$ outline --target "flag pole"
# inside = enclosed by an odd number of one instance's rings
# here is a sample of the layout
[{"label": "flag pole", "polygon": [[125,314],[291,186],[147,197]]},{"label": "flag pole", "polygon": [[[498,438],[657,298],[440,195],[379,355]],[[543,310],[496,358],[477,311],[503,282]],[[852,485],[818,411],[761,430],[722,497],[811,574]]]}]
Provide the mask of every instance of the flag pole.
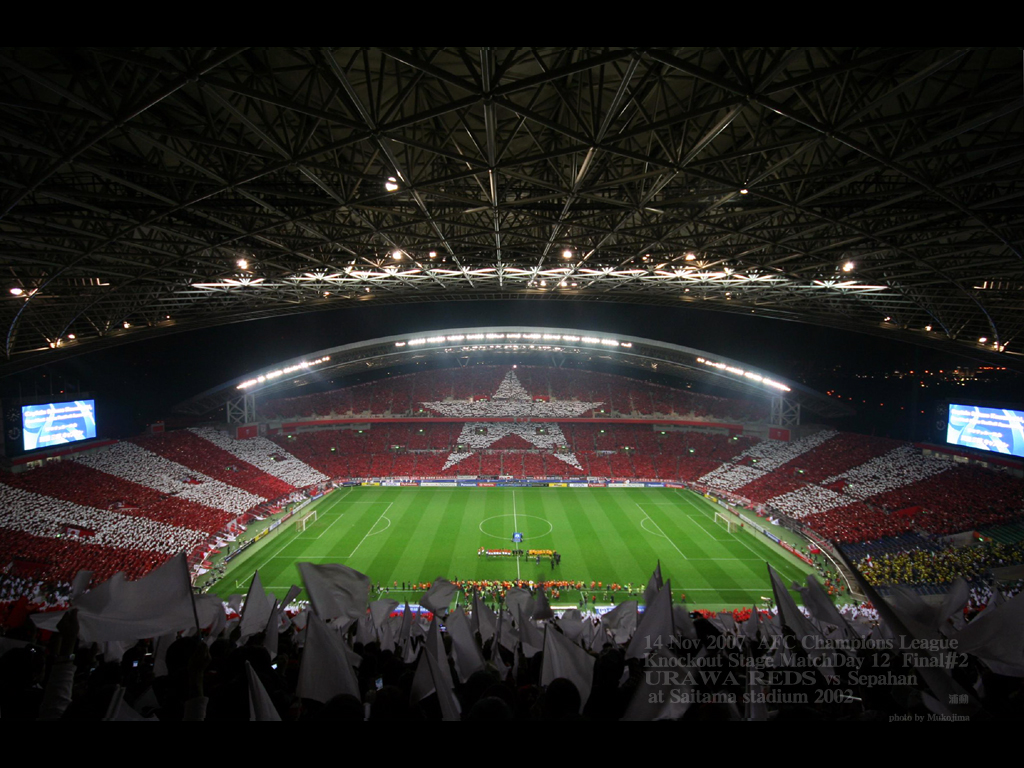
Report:
[{"label": "flag pole", "polygon": [[[189,575],[189,571],[187,567],[187,557],[186,559],[186,567],[185,571],[188,588],[195,622],[197,636],[201,635],[201,631],[199,623],[197,608],[196,607],[192,581]],[[181,554],[184,559],[185,555],[182,550]]]}]

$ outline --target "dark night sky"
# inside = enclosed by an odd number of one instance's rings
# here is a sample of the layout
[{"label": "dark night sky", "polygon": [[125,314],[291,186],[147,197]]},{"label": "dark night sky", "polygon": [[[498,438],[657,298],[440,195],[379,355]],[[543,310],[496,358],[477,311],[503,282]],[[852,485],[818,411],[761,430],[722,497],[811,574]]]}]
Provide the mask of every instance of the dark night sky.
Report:
[{"label": "dark night sky", "polygon": [[[646,337],[689,346],[730,357],[819,389],[838,386],[828,373],[837,365],[852,373],[920,366],[949,367],[974,361],[883,339],[796,323],[685,308],[552,301],[456,302],[336,310],[235,324],[134,343],[106,351],[88,354],[0,381],[4,396],[31,395],[47,395],[52,384],[57,395],[65,378],[96,395],[101,433],[116,438],[138,433],[149,422],[166,415],[174,404],[237,376],[277,363],[281,360],[328,347],[392,334],[481,325],[532,325],[573,328]],[[867,432],[876,431],[867,412],[853,423],[842,423],[840,428]]]}]

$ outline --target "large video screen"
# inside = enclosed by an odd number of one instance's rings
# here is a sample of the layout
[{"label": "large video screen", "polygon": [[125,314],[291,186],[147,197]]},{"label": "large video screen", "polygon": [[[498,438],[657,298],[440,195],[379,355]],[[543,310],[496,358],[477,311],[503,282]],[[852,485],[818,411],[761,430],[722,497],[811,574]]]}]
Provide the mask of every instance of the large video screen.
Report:
[{"label": "large video screen", "polygon": [[22,426],[24,451],[27,451],[90,439],[96,437],[95,400],[86,400],[22,406]]},{"label": "large video screen", "polygon": [[949,404],[948,408],[947,439],[948,444],[1016,456],[1024,458],[1024,411],[959,404]]}]

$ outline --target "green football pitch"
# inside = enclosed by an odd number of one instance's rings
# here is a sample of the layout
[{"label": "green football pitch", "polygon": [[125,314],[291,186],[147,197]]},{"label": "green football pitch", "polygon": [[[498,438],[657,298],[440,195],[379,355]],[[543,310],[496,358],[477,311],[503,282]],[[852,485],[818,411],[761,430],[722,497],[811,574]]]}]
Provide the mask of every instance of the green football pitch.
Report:
[{"label": "green football pitch", "polygon": [[[714,518],[717,506],[688,490],[628,488],[604,489],[536,488],[433,488],[341,487],[300,512],[302,518],[315,509],[319,518],[300,533],[293,521],[237,559],[212,591],[222,597],[245,592],[256,569],[265,588],[281,597],[293,583],[302,586],[296,563],[343,563],[369,576],[397,600],[415,602],[423,591],[402,589],[402,585],[431,582],[439,576],[451,580],[516,580],[585,582],[592,603],[607,604],[612,593],[616,603],[628,598],[608,590],[610,584],[643,588],[659,560],[664,579],[671,579],[674,602],[684,593],[689,607],[715,610],[759,606],[772,594],[765,562],[771,563],[786,583],[803,582],[810,568],[759,534],[742,528],[731,532]],[[479,556],[479,549],[513,549],[513,532],[523,533],[522,549],[556,550],[561,556],[561,564],[552,569],[549,559]],[[563,590],[553,606],[575,605],[581,596],[574,590]],[[590,593],[590,582],[604,585]]]}]

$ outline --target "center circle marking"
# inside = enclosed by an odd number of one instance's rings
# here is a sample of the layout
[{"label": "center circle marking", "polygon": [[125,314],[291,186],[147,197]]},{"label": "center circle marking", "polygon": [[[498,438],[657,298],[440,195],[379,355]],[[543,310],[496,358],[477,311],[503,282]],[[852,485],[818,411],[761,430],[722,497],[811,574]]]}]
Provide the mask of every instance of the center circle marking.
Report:
[{"label": "center circle marking", "polygon": [[484,535],[504,541],[511,542],[512,537],[511,532],[507,535],[496,535],[484,529],[484,524],[489,521],[501,518],[530,518],[540,520],[548,525],[548,531],[534,536],[524,536],[524,542],[533,540],[550,534],[553,530],[552,524],[547,520],[538,516],[526,514],[505,514],[485,518],[479,525],[479,529]]}]

